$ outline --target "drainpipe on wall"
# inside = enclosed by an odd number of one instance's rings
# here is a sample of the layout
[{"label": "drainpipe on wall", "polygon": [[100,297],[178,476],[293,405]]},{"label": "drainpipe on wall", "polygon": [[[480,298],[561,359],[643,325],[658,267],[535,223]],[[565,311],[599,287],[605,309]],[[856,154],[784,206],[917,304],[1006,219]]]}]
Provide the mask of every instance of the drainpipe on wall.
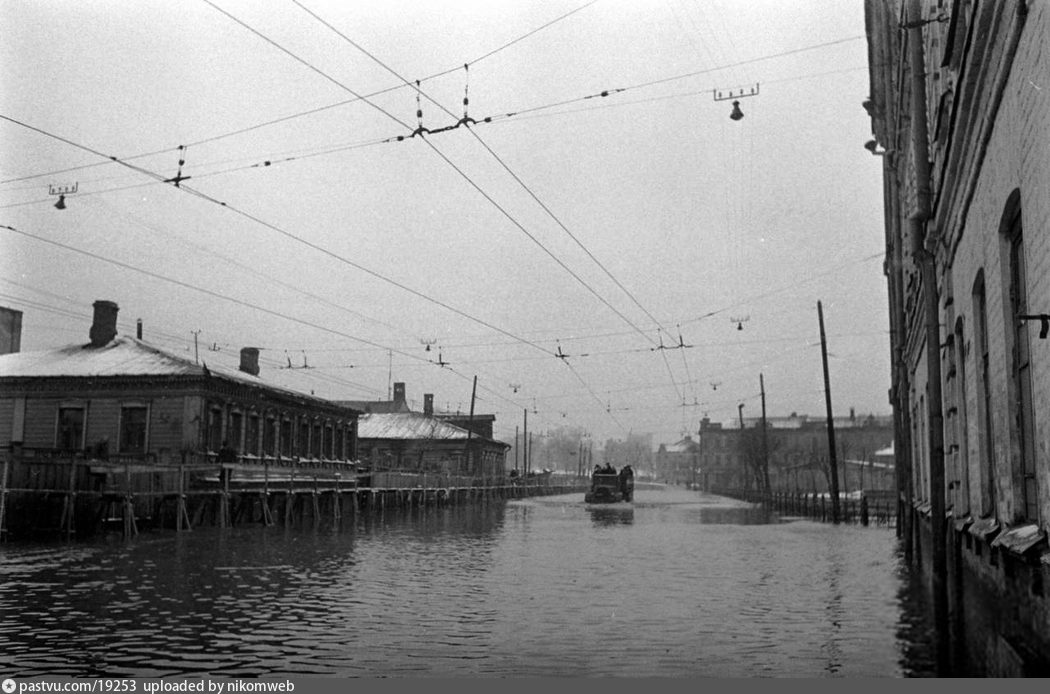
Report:
[{"label": "drainpipe on wall", "polygon": [[911,503],[914,495],[912,480],[911,439],[910,382],[905,355],[905,328],[903,286],[903,256],[899,194],[900,189],[896,178],[897,172],[892,162],[886,162],[889,185],[886,213],[893,225],[887,229],[887,241],[890,251],[890,264],[889,281],[891,316],[891,328],[893,332],[893,381],[895,441],[895,467],[897,480],[898,506],[897,536],[903,539],[906,560],[910,562],[913,555],[913,523]]},{"label": "drainpipe on wall", "polygon": [[940,353],[939,304],[937,285],[936,260],[937,238],[931,234],[926,236],[926,223],[931,216],[930,167],[929,163],[924,50],[920,0],[908,0],[908,43],[911,77],[911,104],[913,159],[917,189],[916,209],[909,217],[914,252],[921,268],[925,309],[927,378],[927,404],[929,425],[931,528],[934,619],[937,636],[937,657],[939,666],[944,667],[947,662],[948,609],[947,604],[947,543],[945,533],[945,519],[943,417]]}]

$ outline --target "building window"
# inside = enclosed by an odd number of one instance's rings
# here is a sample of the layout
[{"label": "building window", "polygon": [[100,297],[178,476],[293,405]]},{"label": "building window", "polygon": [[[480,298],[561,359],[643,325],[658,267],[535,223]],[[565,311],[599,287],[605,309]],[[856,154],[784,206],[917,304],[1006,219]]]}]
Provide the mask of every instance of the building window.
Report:
[{"label": "building window", "polygon": [[335,430],[334,446],[335,446],[333,457],[336,459],[342,460],[346,458],[344,443],[344,438],[345,424],[339,423]]},{"label": "building window", "polygon": [[59,408],[55,447],[64,451],[82,450],[84,446],[84,431],[85,411],[83,406],[70,406]]},{"label": "building window", "polygon": [[149,410],[147,405],[137,404],[126,404],[121,407],[119,430],[119,452],[124,453],[146,453],[148,440],[148,418]]},{"label": "building window", "polygon": [[209,407],[208,413],[207,436],[207,441],[208,451],[217,452],[222,446],[223,436],[222,415],[223,413],[221,407],[217,406]]},{"label": "building window", "polygon": [[280,429],[280,441],[281,455],[284,457],[291,457],[293,454],[293,428],[291,419],[286,417],[281,420]]},{"label": "building window", "polygon": [[1025,519],[1033,521],[1038,520],[1038,500],[1035,457],[1031,362],[1029,331],[1033,322],[1018,319],[1018,315],[1028,315],[1026,264],[1020,205],[1016,204],[1012,209],[1006,231],[1005,241],[1009,246],[1008,296],[1010,313],[1007,317],[1007,324],[1012,326],[1009,336],[1013,344],[1010,350],[1011,400],[1014,411],[1008,421],[1016,428],[1018,447],[1016,458],[1021,481],[1019,509]]},{"label": "building window", "polygon": [[333,428],[331,424],[327,424],[324,428],[324,432],[323,449],[322,453],[323,457],[330,459],[334,458],[333,452],[334,436]]},{"label": "building window", "polygon": [[974,340],[977,396],[977,422],[981,477],[981,509],[985,515],[994,515],[996,511],[994,440],[991,400],[986,294],[983,269],[977,275],[973,292]]},{"label": "building window", "polygon": [[956,409],[956,441],[958,448],[956,452],[960,486],[959,495],[962,512],[968,512],[970,507],[969,447],[967,409],[967,370],[966,366],[968,351],[964,339],[964,326],[963,319],[959,318],[956,322],[954,340],[957,372],[956,377],[955,397]]},{"label": "building window", "polygon": [[238,412],[231,412],[229,416],[229,424],[227,432],[226,440],[229,446],[235,450],[239,451],[243,451],[242,437],[243,431],[244,417],[242,413]]},{"label": "building window", "polygon": [[263,436],[263,453],[267,456],[276,456],[277,427],[278,425],[274,417],[267,417],[265,421]]},{"label": "building window", "polygon": [[320,459],[322,456],[322,446],[323,440],[322,423],[314,421],[312,428],[312,433],[310,450],[311,456],[315,459]]},{"label": "building window", "polygon": [[260,419],[258,415],[253,414],[248,416],[244,449],[247,454],[254,455],[258,455],[259,451]]},{"label": "building window", "polygon": [[297,446],[297,451],[301,457],[308,457],[310,452],[309,442],[310,440],[310,424],[305,416],[300,418],[299,433],[299,438]]}]

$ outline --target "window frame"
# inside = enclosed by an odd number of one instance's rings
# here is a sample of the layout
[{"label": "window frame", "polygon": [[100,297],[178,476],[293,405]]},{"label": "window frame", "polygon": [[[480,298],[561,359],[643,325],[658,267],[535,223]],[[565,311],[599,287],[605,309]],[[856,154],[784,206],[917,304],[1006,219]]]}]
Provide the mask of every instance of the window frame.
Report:
[{"label": "window frame", "polygon": [[[88,410],[86,401],[63,401],[59,403],[56,413],[54,444],[55,450],[66,451],[82,451],[86,449],[87,422]],[[80,425],[79,440],[76,445],[70,446],[63,445],[62,414],[65,411],[79,411],[81,415]]]},{"label": "window frame", "polygon": [[[118,422],[117,451],[119,455],[143,455],[149,452],[150,442],[151,402],[139,400],[130,400],[120,402]],[[141,451],[127,446],[128,434],[126,413],[132,410],[142,412],[144,417],[142,422],[141,443]]]}]

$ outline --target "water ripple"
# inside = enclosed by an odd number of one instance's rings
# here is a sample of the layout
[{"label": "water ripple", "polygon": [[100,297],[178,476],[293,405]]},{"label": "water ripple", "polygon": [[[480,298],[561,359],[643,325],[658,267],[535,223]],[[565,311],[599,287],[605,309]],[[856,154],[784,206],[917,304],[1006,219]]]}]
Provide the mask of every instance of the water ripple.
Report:
[{"label": "water ripple", "polygon": [[606,508],[583,505],[577,495],[359,517],[356,524],[337,531],[274,528],[198,529],[182,535],[145,536],[131,543],[0,547],[0,668],[21,675],[201,676],[211,674],[244,677],[297,675],[489,677],[496,676],[863,676],[923,672],[924,646],[919,628],[902,615],[902,577],[892,534],[883,529],[833,527],[799,520],[781,524],[761,509],[718,497],[671,490],[639,492],[634,507]]}]

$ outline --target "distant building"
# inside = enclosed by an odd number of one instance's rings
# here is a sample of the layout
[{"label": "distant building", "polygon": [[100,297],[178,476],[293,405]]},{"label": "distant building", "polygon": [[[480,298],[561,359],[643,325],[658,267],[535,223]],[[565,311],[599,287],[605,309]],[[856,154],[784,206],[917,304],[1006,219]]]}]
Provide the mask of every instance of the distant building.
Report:
[{"label": "distant building", "polygon": [[[657,452],[658,477],[672,483],[693,483],[694,477],[691,469],[696,459],[695,485],[707,491],[754,489],[761,459],[761,419],[743,419],[744,428],[724,426],[705,417],[701,420],[697,440],[690,435],[673,444],[660,446]],[[770,485],[774,491],[811,492],[829,490],[826,420],[793,413],[786,417],[767,417],[766,449],[768,453]],[[870,415],[859,418],[852,413],[847,417],[835,417],[837,455],[841,490],[892,489],[896,484],[891,460],[875,455],[894,443],[892,417]]]},{"label": "distant building", "polygon": [[424,394],[424,408],[422,413],[412,411],[407,403],[405,382],[395,382],[393,386],[393,401],[339,401],[344,405],[352,406],[364,412],[359,421],[359,447],[363,462],[372,472],[372,484],[379,486],[394,486],[398,483],[413,485],[424,482],[422,475],[430,475],[429,481],[437,482],[437,475],[469,484],[491,482],[503,478],[506,453],[510,445],[492,439],[494,415],[439,414],[433,411],[433,394]]},{"label": "distant building", "polygon": [[359,444],[363,463],[371,469],[373,486],[394,486],[397,480],[404,482],[402,475],[410,475],[421,484],[425,473],[435,485],[439,479],[456,480],[464,484],[485,484],[503,480],[508,444],[474,434],[466,429],[427,414],[412,412],[370,413],[362,415],[359,421]]},{"label": "distant building", "polygon": [[694,482],[701,465],[700,454],[700,446],[689,434],[678,441],[670,444],[660,444],[656,452],[654,463],[657,479],[673,484],[690,484]]}]

